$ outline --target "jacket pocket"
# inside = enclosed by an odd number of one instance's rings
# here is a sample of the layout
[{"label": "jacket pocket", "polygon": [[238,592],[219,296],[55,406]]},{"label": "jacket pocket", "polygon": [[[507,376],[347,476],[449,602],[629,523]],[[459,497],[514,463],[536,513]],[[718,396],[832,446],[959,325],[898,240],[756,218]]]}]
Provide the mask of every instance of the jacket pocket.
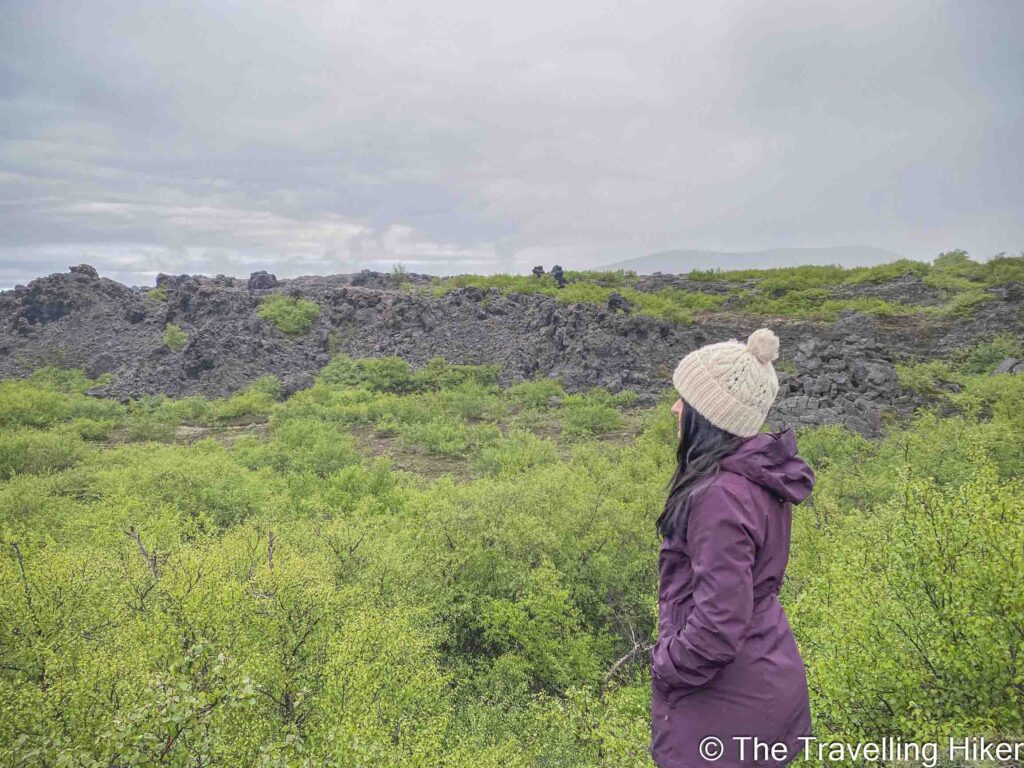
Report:
[{"label": "jacket pocket", "polygon": [[[652,698],[655,703],[659,702],[664,708],[672,709],[687,695],[695,691],[689,687],[675,687],[658,676],[654,668],[652,648],[650,663],[650,670]],[[665,621],[661,626],[659,634],[659,640],[677,632],[685,626],[685,616],[689,615],[690,609],[683,610],[682,606],[675,605],[668,608]]]},{"label": "jacket pocket", "polygon": [[673,602],[662,606],[662,613],[661,620],[665,628],[671,627],[675,629],[683,628],[686,624],[688,618],[694,607],[693,602],[683,603]]},{"label": "jacket pocket", "polygon": [[652,667],[651,678],[652,704],[668,710],[675,708],[686,696],[694,692],[697,689],[683,688],[675,688],[658,679],[655,675]]}]

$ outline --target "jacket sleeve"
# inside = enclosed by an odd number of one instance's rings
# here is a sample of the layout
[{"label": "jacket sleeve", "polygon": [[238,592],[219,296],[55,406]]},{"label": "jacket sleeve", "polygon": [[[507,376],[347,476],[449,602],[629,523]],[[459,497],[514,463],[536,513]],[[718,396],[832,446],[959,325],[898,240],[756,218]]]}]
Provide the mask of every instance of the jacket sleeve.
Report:
[{"label": "jacket sleeve", "polygon": [[747,524],[751,501],[733,490],[714,483],[693,499],[687,531],[694,581],[694,605],[683,627],[668,626],[652,649],[652,678],[663,690],[696,689],[706,684],[736,655],[752,616],[753,604],[752,568],[755,555],[755,541]]}]

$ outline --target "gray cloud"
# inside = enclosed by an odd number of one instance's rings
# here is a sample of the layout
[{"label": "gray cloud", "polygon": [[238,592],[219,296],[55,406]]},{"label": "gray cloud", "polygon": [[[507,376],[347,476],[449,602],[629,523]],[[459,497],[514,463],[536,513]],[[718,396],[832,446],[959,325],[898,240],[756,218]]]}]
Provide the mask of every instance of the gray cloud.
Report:
[{"label": "gray cloud", "polygon": [[973,4],[928,2],[790,3],[455,3],[89,3],[12,0],[0,13],[0,286],[84,260],[126,282],[149,282],[158,271],[242,274],[265,267],[285,276],[404,264],[418,272],[521,271],[536,263],[590,266],[670,248],[752,249],[868,242],[919,259],[959,246],[980,258],[1024,248],[1021,92],[1024,86],[1017,36],[1024,27],[1024,6],[1012,0]]}]

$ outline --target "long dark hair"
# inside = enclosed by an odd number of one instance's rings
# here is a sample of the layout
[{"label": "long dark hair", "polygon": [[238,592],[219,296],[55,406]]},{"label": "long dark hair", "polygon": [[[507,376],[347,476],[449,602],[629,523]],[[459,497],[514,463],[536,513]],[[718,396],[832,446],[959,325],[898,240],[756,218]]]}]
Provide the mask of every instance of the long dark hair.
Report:
[{"label": "long dark hair", "polygon": [[745,439],[714,425],[684,400],[683,430],[677,449],[677,468],[667,487],[667,497],[664,510],[657,520],[657,530],[662,537],[670,537],[680,530],[682,540],[686,541],[686,530],[690,507],[690,493],[702,481],[719,473],[719,461],[735,451]]}]

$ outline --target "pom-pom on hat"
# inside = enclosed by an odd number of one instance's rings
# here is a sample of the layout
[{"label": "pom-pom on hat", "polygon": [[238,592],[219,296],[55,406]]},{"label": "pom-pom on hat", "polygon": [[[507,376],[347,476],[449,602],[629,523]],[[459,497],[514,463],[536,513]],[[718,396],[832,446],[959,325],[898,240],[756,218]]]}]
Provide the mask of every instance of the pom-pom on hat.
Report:
[{"label": "pom-pom on hat", "polygon": [[673,384],[687,405],[694,408],[710,422],[721,429],[740,436],[753,436],[759,432],[778,393],[779,383],[772,362],[778,358],[779,340],[775,333],[767,328],[761,328],[751,333],[745,344],[735,339],[707,345],[691,352],[680,361],[673,374]]}]

